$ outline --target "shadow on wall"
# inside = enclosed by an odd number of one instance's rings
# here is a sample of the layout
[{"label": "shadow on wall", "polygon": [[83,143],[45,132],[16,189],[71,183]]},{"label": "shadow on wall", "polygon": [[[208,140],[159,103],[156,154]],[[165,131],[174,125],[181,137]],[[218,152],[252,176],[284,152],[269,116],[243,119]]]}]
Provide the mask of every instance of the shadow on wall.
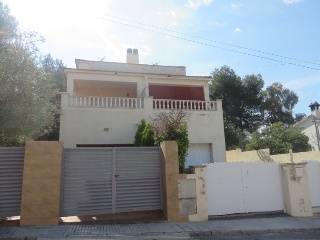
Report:
[{"label": "shadow on wall", "polygon": [[308,160],[308,161],[312,160],[320,162],[320,151],[313,151],[293,153],[282,154],[274,155],[270,155],[270,153],[269,149],[263,149],[250,151],[246,151],[242,152],[239,148],[235,150],[231,150],[226,152],[226,161],[229,162],[263,162],[286,163],[299,163]]},{"label": "shadow on wall", "polygon": [[261,161],[264,162],[273,162],[275,161],[271,158],[269,153],[263,150],[257,150],[257,154]]}]

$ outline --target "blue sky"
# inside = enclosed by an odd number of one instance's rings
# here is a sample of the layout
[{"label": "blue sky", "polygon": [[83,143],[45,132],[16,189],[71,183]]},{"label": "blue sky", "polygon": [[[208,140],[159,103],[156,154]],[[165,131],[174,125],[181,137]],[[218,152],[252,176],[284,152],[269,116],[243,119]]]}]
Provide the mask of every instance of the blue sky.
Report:
[{"label": "blue sky", "polygon": [[265,88],[275,82],[280,82],[286,87],[296,92],[300,98],[293,112],[311,114],[308,105],[313,101],[320,101],[319,87],[320,81],[320,0],[248,0],[244,1],[210,0],[94,0],[89,1],[81,0],[1,0],[9,6],[12,14],[19,21],[21,29],[28,29],[38,32],[45,37],[47,42],[38,46],[43,53],[49,53],[55,58],[61,59],[68,67],[75,68],[74,59],[98,60],[124,62],[127,48],[139,48],[140,63],[166,65],[187,66],[187,75],[209,75],[215,68],[219,68],[224,65],[230,66],[239,76],[243,77],[248,74],[261,74],[265,82]]}]

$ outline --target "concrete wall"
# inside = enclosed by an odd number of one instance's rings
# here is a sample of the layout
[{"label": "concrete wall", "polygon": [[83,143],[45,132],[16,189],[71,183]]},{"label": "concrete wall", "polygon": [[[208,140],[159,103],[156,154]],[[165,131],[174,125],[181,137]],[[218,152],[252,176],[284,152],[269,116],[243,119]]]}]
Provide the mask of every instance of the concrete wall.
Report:
[{"label": "concrete wall", "polygon": [[179,199],[179,189],[178,185],[179,179],[185,179],[187,176],[179,174],[178,159],[178,149],[176,141],[166,141],[161,143],[160,148],[161,146],[162,158],[162,163],[163,199],[163,204],[164,202],[163,209],[164,215],[167,221],[171,222],[180,221],[188,221],[188,216],[184,216],[180,214]]},{"label": "concrete wall", "polygon": [[282,164],[282,173],[284,194],[285,206],[285,212],[292,216],[301,217],[306,217],[313,216],[311,201],[309,189],[308,176],[306,167],[306,163],[294,164],[292,163]]},{"label": "concrete wall", "polygon": [[[153,97],[143,98],[144,104],[144,109],[94,108],[67,107],[67,96],[63,96],[62,101],[62,111],[60,127],[60,141],[63,141],[65,147],[74,147],[78,144],[133,144],[137,126],[144,119],[149,121],[161,112],[169,112],[169,110],[161,110],[153,109]],[[187,110],[191,115],[189,121],[187,122],[189,135],[189,139],[190,143],[207,143],[212,144],[211,153],[214,162],[225,162],[225,147],[224,136],[222,102],[217,100],[217,111],[199,111]],[[107,131],[103,130],[106,128],[110,129]]]},{"label": "concrete wall", "polygon": [[206,186],[206,166],[194,166],[196,167],[191,167],[191,173],[193,174],[187,174],[186,177],[188,179],[195,179],[196,183],[196,214],[193,214],[189,215],[189,221],[207,221],[208,219],[207,197]]},{"label": "concrete wall", "polygon": [[176,141],[166,141],[161,143],[162,158],[163,194],[164,205],[163,208],[164,215],[167,220],[171,222],[176,221],[204,221],[208,220],[208,218],[206,188],[205,171],[205,166],[191,167],[191,174],[179,174],[178,159],[178,147]]},{"label": "concrete wall", "polygon": [[25,150],[25,155],[23,177],[20,226],[35,226],[58,225],[60,218],[60,193],[61,171],[61,166],[63,147],[62,142],[37,142],[31,141],[26,143]]},{"label": "concrete wall", "polygon": [[273,162],[271,158],[270,160],[270,154],[269,149],[265,149],[249,151],[242,152],[241,149],[238,149],[234,150],[226,151],[226,161],[229,162],[238,162],[242,161],[249,162],[255,162],[259,161],[266,162]]},{"label": "concrete wall", "polygon": [[243,152],[239,149],[236,150],[226,151],[226,161],[229,162],[239,162],[243,161],[246,162],[269,162],[284,163],[288,163],[292,162],[297,163],[304,161],[312,160],[320,162],[320,152],[318,151],[301,152],[297,153],[291,153],[274,155],[270,155],[269,153],[269,149],[265,149],[249,151],[245,151]]}]

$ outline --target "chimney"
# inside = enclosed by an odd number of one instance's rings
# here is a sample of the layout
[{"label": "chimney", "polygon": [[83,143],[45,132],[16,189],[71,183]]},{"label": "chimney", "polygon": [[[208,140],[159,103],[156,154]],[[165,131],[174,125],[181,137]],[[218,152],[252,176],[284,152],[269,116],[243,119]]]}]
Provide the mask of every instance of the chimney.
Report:
[{"label": "chimney", "polygon": [[137,64],[139,64],[139,58],[138,49],[134,49],[128,48],[127,50],[126,63]]},{"label": "chimney", "polygon": [[309,106],[311,110],[311,114],[318,118],[320,117],[319,108],[320,104],[316,101],[312,103],[309,105]]}]

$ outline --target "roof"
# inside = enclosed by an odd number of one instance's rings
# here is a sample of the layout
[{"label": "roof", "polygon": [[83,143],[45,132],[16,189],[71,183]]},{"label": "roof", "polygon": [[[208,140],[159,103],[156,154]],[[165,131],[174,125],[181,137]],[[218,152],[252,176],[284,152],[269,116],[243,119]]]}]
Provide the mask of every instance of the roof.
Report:
[{"label": "roof", "polygon": [[[294,126],[298,126],[310,120],[312,120],[313,121],[315,116],[312,114],[306,117],[300,121],[294,124]],[[319,118],[316,118],[316,122],[320,121],[319,120]]]},{"label": "roof", "polygon": [[[111,62],[107,61],[109,62],[99,61],[90,60],[80,59],[75,59],[75,62],[79,61],[88,62],[95,62],[110,63],[125,64],[134,64],[136,63],[131,63],[115,62]],[[150,66],[171,67],[186,68],[185,66],[170,66],[166,65],[150,64],[152,65],[148,64],[142,64],[138,63],[140,64],[135,64],[138,65]]]},{"label": "roof", "polygon": [[149,75],[162,77],[175,78],[202,78],[203,80],[207,80],[212,79],[212,76],[195,76],[177,75],[160,74],[137,72],[131,72],[113,71],[95,70],[82,69],[70,68],[64,68],[65,71],[76,72],[84,72],[91,73],[89,72],[96,73],[110,73],[119,74],[117,73],[124,74],[130,74],[145,75]]}]

